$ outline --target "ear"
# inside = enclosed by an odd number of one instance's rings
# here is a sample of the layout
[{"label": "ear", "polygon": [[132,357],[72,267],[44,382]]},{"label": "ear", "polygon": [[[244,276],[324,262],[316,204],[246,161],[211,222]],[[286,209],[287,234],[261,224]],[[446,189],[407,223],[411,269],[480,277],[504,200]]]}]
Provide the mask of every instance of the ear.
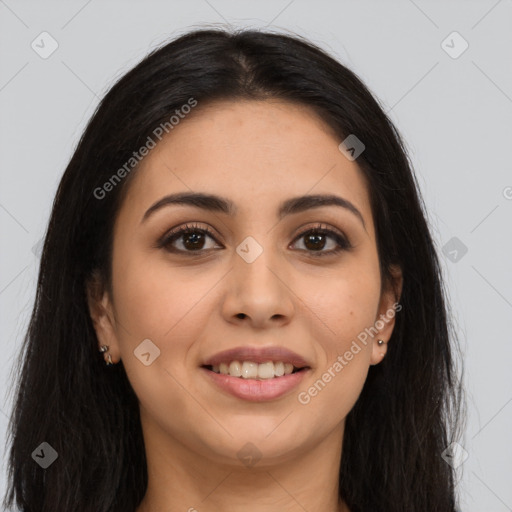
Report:
[{"label": "ear", "polygon": [[[387,351],[387,346],[395,325],[395,321],[396,313],[402,308],[398,304],[401,296],[403,284],[403,277],[401,268],[397,265],[393,265],[390,270],[392,278],[386,282],[383,288],[379,305],[377,317],[375,320],[375,328],[379,331],[374,337],[371,360],[371,366],[380,363],[383,359]],[[385,344],[379,345],[377,340],[383,340]]]},{"label": "ear", "polygon": [[116,333],[116,326],[112,303],[111,299],[101,277],[99,272],[95,270],[92,274],[86,281],[86,293],[89,311],[97,337],[99,350],[102,345],[107,345],[109,348],[108,353],[111,357],[114,364],[120,360],[120,352],[119,345]]}]

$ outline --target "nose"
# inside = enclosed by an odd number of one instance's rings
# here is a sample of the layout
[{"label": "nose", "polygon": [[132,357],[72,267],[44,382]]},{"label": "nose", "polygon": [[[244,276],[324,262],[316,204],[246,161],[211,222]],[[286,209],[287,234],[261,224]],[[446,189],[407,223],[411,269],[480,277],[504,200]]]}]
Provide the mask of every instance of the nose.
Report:
[{"label": "nose", "polygon": [[237,255],[235,256],[232,269],[226,277],[225,285],[226,289],[225,298],[222,309],[223,316],[230,322],[246,322],[255,328],[260,329],[277,325],[284,325],[291,320],[294,310],[293,292],[290,288],[288,276],[283,268],[276,265],[275,260],[270,258],[270,251],[264,250],[255,260],[249,263]]}]

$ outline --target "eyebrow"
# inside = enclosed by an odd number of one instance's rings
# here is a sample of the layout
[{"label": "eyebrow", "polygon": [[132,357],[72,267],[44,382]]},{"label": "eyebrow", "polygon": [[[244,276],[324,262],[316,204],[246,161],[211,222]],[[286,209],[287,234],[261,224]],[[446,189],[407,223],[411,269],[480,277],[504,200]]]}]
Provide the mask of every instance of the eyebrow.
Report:
[{"label": "eyebrow", "polygon": [[[165,196],[153,204],[145,213],[140,223],[145,222],[151,215],[161,208],[172,205],[186,205],[196,207],[208,211],[223,213],[232,216],[236,214],[237,208],[231,200],[215,195],[196,192],[184,192]],[[310,209],[328,206],[337,206],[345,209],[349,211],[359,218],[366,230],[365,221],[360,211],[347,199],[334,195],[307,195],[291,198],[285,201],[279,206],[278,215],[279,220],[288,215],[299,213]]]}]

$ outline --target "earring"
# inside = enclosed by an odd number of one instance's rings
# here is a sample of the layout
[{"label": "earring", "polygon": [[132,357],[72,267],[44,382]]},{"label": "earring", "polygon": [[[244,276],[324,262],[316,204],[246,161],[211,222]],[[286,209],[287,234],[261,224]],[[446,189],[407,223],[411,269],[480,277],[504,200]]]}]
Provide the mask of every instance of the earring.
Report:
[{"label": "earring", "polygon": [[[108,352],[109,348],[107,345],[102,345],[99,350],[100,353]],[[108,354],[108,359],[106,362],[106,364],[107,366],[115,364],[112,361],[111,356],[112,355]]]},{"label": "earring", "polygon": [[384,340],[378,340],[378,345],[381,346],[384,344]]}]

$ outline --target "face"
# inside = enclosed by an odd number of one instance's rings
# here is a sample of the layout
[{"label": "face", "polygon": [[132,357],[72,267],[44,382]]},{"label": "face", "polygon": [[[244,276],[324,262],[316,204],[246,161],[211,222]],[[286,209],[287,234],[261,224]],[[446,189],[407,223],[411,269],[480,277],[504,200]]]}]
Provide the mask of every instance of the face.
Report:
[{"label": "face", "polygon": [[[386,287],[381,294],[381,277],[368,191],[362,171],[337,148],[341,141],[308,108],[277,101],[220,102],[195,112],[180,124],[147,155],[134,175],[115,222],[113,254],[113,296],[104,293],[99,301],[90,295],[90,304],[99,343],[109,345],[113,362],[122,361],[139,401],[144,432],[157,432],[171,443],[212,461],[240,465],[240,451],[249,441],[261,457],[259,466],[292,457],[316,445],[333,433],[342,437],[345,418],[358,399],[371,365],[381,363],[387,346],[378,346],[376,339],[389,340],[394,324],[392,313],[397,297]],[[237,348],[290,350],[304,360],[300,372],[270,380],[217,375],[202,366],[220,352]],[[231,203],[233,211],[211,210],[189,204],[157,203],[169,195],[192,192],[218,196]],[[330,204],[303,209],[296,205],[279,215],[281,206],[291,199],[308,195],[334,195],[352,204],[351,208]],[[261,360],[286,361],[289,356],[277,353]],[[227,365],[236,358],[255,362],[248,354],[226,358]],[[176,235],[176,229],[188,226],[190,231]],[[220,383],[239,379],[229,389]],[[373,329],[379,333],[372,337],[365,329]],[[247,370],[262,368],[248,363]]]}]

